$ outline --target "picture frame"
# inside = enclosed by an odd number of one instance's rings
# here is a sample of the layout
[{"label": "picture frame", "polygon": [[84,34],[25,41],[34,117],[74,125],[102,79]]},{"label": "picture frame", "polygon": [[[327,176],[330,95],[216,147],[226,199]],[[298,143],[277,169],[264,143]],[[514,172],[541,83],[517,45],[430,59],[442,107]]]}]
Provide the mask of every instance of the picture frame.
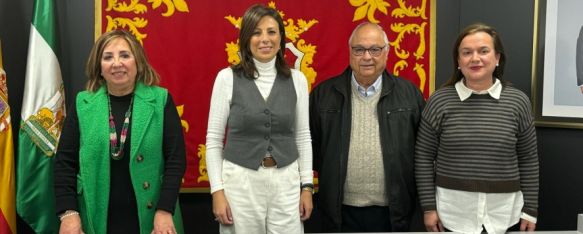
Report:
[{"label": "picture frame", "polygon": [[[577,0],[535,0],[534,14],[532,84],[533,108],[536,126],[547,127],[570,128],[583,129],[583,88],[578,86],[577,81],[578,76],[582,79],[583,73],[577,71],[577,63],[583,63],[583,52],[577,52],[577,41],[583,32],[583,15],[572,12],[583,9],[583,1]],[[580,42],[578,46],[583,47],[583,42]],[[579,53],[579,58],[575,57]]]}]

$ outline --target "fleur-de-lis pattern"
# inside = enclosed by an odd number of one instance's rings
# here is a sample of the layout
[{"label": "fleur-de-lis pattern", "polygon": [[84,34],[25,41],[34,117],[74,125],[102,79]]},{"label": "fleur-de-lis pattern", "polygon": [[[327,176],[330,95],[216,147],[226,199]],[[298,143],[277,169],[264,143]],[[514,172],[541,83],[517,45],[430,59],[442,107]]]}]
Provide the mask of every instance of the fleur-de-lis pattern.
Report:
[{"label": "fleur-de-lis pattern", "polygon": [[184,105],[178,105],[180,106],[176,106],[177,111],[179,115],[181,123],[181,125],[184,129],[185,132],[188,132],[189,130],[189,125],[187,121],[185,120],[183,120],[182,116],[184,112]]},{"label": "fleur-de-lis pattern", "polygon": [[352,6],[357,7],[354,14],[353,21],[357,21],[362,19],[366,16],[369,21],[373,23],[380,23],[380,21],[376,19],[374,15],[377,10],[386,15],[388,14],[388,7],[390,7],[389,3],[383,0],[349,0],[349,2]]},{"label": "fleur-de-lis pattern", "polygon": [[[415,18],[419,18],[423,20],[421,24],[411,23],[403,23],[398,20],[394,20],[395,22],[390,25],[390,30],[398,34],[396,38],[389,43],[398,59],[393,65],[392,72],[398,76],[401,71],[408,69],[412,69],[418,77],[419,81],[419,86],[422,92],[425,92],[425,86],[427,79],[427,72],[420,61],[425,58],[428,53],[426,46],[425,34],[428,20],[426,9],[427,0],[422,0],[418,6],[408,6],[406,0],[397,0],[397,6],[391,12],[391,17],[395,19],[401,19],[406,17]],[[388,12],[388,8],[392,6],[387,2],[383,0],[349,0],[349,3],[356,8],[354,14],[353,21],[363,20],[366,17],[369,22],[376,23],[381,23],[374,17],[377,10],[386,15]],[[417,49],[413,53],[415,64],[412,68],[410,68],[408,60],[411,53],[407,50],[402,48],[402,44],[406,37],[412,37],[410,36],[418,37],[414,39],[410,38],[406,40],[418,41]]]},{"label": "fleur-de-lis pattern", "polygon": [[[148,10],[147,4],[140,3],[140,0],[132,0],[128,3],[116,0],[108,0],[107,3],[106,12],[113,12],[124,13],[131,12],[137,16],[131,19],[124,17],[113,17],[109,15],[105,15],[107,22],[106,31],[110,31],[119,28],[125,28],[133,34],[139,42],[143,44],[143,41],[148,35],[139,31],[148,25],[148,20],[143,17],[138,17],[138,15],[144,15]],[[166,11],[160,14],[165,17],[171,17],[176,11],[181,12],[189,12],[188,6],[185,0],[147,0],[151,7],[151,10],[156,10],[164,3]]]},{"label": "fleur-de-lis pattern", "polygon": [[[316,80],[317,73],[311,66],[313,63],[313,58],[316,53],[317,46],[307,43],[302,39],[300,39],[301,35],[307,31],[319,21],[312,19],[308,21],[299,18],[297,21],[291,18],[284,18],[285,15],[283,11],[277,11],[284,20],[284,25],[286,34],[286,38],[292,42],[293,47],[303,54],[302,58],[298,66],[295,67],[303,72],[306,77],[310,91],[312,85]],[[240,60],[238,52],[239,50],[238,41],[236,42],[229,42],[225,43],[225,50],[227,53],[229,64],[238,64]],[[229,15],[224,17],[236,28],[240,30],[242,17],[236,17]],[[268,3],[268,6],[274,9],[277,9],[274,1]]]},{"label": "fleur-de-lis pattern", "polygon": [[197,156],[199,159],[199,165],[198,172],[199,170],[199,175],[196,182],[209,181],[208,177],[208,173],[206,163],[206,145],[204,144],[199,144],[198,147],[197,152]]}]

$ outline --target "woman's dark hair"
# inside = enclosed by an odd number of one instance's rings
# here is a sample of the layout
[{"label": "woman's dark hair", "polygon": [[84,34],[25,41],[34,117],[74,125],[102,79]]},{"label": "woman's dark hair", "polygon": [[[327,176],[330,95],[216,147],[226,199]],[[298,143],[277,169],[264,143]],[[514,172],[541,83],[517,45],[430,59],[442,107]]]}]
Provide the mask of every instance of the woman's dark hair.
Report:
[{"label": "woman's dark hair", "polygon": [[451,78],[441,87],[452,86],[454,85],[463,78],[463,74],[459,68],[458,58],[459,60],[459,48],[462,41],[466,36],[480,32],[484,32],[488,34],[492,37],[495,52],[500,55],[498,66],[494,69],[493,74],[493,78],[498,78],[503,86],[508,86],[512,84],[508,81],[502,79],[502,77],[504,72],[506,57],[502,42],[500,37],[497,31],[492,27],[488,25],[481,23],[476,23],[466,27],[460,34],[455,42],[452,53],[453,57],[453,72]]},{"label": "woman's dark hair", "polygon": [[256,4],[247,9],[242,19],[241,28],[239,36],[239,50],[241,59],[239,64],[232,66],[233,71],[243,73],[244,76],[250,78],[255,78],[255,74],[257,73],[257,69],[254,63],[252,53],[250,49],[250,42],[256,28],[261,19],[266,16],[272,17],[277,23],[281,39],[280,46],[280,50],[277,52],[275,64],[277,72],[287,77],[291,77],[291,72],[289,67],[284,58],[285,44],[286,35],[285,34],[285,28],[280,14],[274,9],[260,4]]}]

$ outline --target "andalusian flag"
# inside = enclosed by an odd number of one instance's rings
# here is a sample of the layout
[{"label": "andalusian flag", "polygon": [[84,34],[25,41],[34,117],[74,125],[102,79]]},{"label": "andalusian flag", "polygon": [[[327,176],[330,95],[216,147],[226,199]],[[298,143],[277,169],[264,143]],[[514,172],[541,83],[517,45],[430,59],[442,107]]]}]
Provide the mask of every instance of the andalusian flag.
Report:
[{"label": "andalusian flag", "polygon": [[12,130],[10,122],[10,108],[8,104],[8,95],[6,83],[6,75],[3,69],[2,52],[0,42],[0,172],[0,233],[5,233],[10,234],[16,233],[15,193],[14,192],[14,150],[13,145]]},{"label": "andalusian flag", "polygon": [[37,233],[55,233],[58,229],[58,220],[55,213],[55,202],[53,184],[53,159],[60,134],[64,117],[64,93],[60,69],[57,57],[58,47],[56,29],[56,16],[54,12],[54,0],[36,0],[34,4],[33,20],[31,25],[23,101],[21,113],[22,120],[20,126],[17,165],[17,180],[16,203],[17,212],[32,228]]}]

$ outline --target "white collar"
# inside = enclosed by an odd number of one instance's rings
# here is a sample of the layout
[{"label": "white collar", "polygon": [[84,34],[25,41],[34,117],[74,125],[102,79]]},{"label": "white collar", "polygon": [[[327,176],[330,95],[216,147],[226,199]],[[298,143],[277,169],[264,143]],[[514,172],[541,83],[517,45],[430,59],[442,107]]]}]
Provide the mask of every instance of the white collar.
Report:
[{"label": "white collar", "polygon": [[500,80],[496,78],[494,83],[491,87],[486,90],[480,91],[475,91],[469,88],[464,84],[464,79],[466,78],[461,78],[463,79],[459,81],[455,84],[455,88],[461,101],[464,101],[469,98],[472,94],[489,94],[492,98],[497,99],[499,99],[501,94],[502,88],[502,86]]},{"label": "white collar", "polygon": [[260,61],[253,58],[253,61],[257,70],[258,73],[261,74],[268,74],[272,73],[276,71],[275,65],[276,57],[274,57],[274,58],[266,63]]}]

